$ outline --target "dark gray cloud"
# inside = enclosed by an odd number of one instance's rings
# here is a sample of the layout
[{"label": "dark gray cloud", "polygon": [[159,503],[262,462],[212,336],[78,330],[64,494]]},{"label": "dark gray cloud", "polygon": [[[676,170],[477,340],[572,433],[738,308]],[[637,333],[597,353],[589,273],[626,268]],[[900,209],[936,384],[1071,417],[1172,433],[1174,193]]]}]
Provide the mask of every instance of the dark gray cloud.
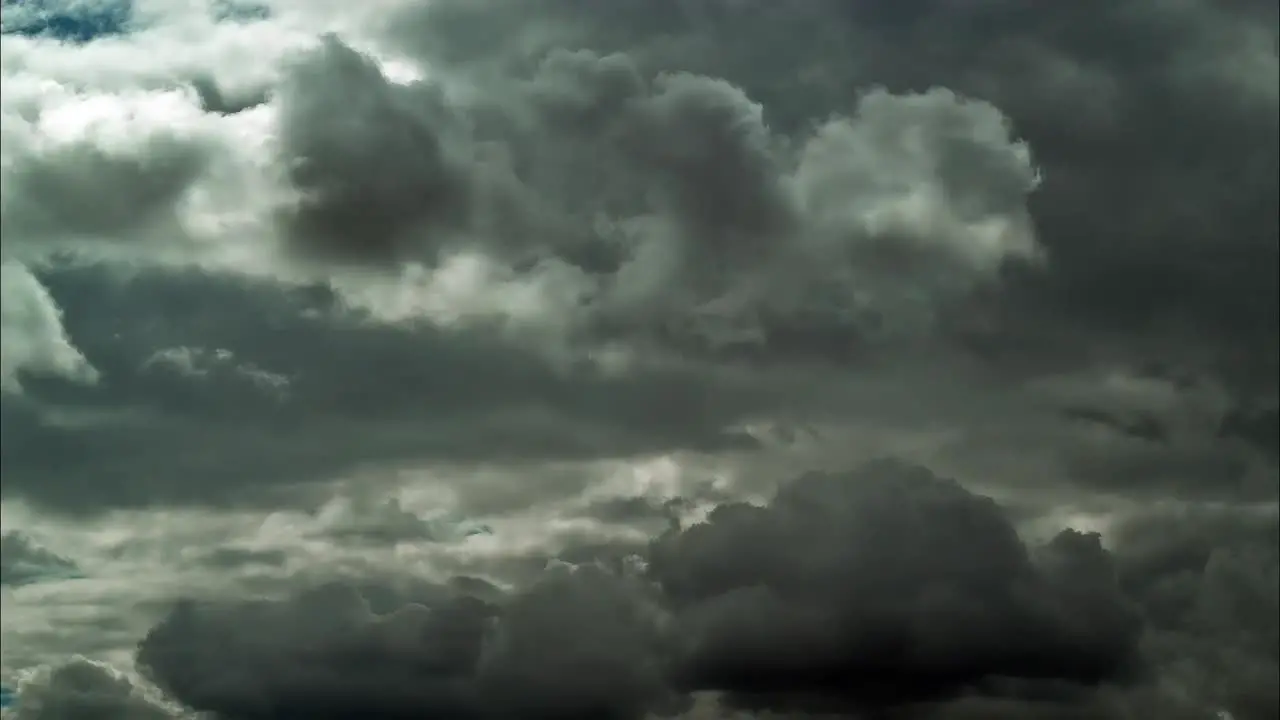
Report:
[{"label": "dark gray cloud", "polygon": [[1225,437],[1235,437],[1260,447],[1274,458],[1280,454],[1280,408],[1273,407],[1240,407],[1233,410],[1224,417],[1220,426],[1220,434]]},{"label": "dark gray cloud", "polygon": [[[881,10],[821,0],[802,8],[725,0],[585,5],[569,0],[539,0],[524,4],[440,2],[392,14],[384,39],[436,63],[431,80],[391,83],[372,61],[333,36],[291,66],[278,90],[280,161],[301,198],[281,216],[286,234],[305,255],[367,262],[438,261],[441,251],[481,247],[522,271],[555,272],[579,279],[589,325],[638,329],[698,345],[764,340],[781,353],[803,348],[821,354],[943,314],[976,348],[1013,363],[1116,346],[1139,355],[1181,353],[1187,362],[1229,366],[1236,382],[1266,382],[1276,362],[1276,186],[1275,11],[1266,2],[1083,3],[1031,9],[1005,2],[916,2]],[[994,308],[960,301],[1010,262],[1014,267]],[[184,181],[147,169],[145,182],[111,183],[110,190],[153,186],[178,193]],[[97,204],[138,208],[120,217],[145,217],[151,202]],[[1024,264],[1027,256],[1042,248],[1049,262]],[[1034,225],[1038,248],[1017,240]]]},{"label": "dark gray cloud", "polygon": [[1113,416],[1102,410],[1085,407],[1067,407],[1062,413],[1070,419],[1086,423],[1093,423],[1107,427],[1132,438],[1149,442],[1159,443],[1167,441],[1167,430],[1158,419],[1146,414],[1139,414],[1130,418]]},{"label": "dark gray cloud", "polygon": [[[390,25],[389,34],[410,50],[472,74],[481,85],[526,72],[567,46],[627,60],[640,78],[665,71],[688,71],[728,80],[761,105],[764,122],[786,137],[853,107],[862,93],[879,85],[899,94],[941,86],[994,104],[1029,144],[1044,182],[1030,198],[1031,217],[1050,262],[1013,274],[1014,302],[1000,313],[1023,341],[985,339],[1009,353],[1025,356],[1028,342],[1047,343],[1057,352],[1117,344],[1135,353],[1183,352],[1187,361],[1223,363],[1274,389],[1277,311],[1277,185],[1276,10],[1272,2],[1085,2],[1031,8],[1011,2],[921,2],[869,5],[819,1],[797,8],[772,3],[707,0],[592,5],[563,0],[520,4],[443,2],[410,11]],[[953,159],[937,170],[943,177],[962,168],[969,182],[946,187],[982,188],[983,198],[1022,202],[1017,193],[991,194],[999,186],[975,182],[973,173],[999,159],[977,153],[972,134],[952,125]],[[735,184],[756,177],[741,171]]]},{"label": "dark gray cloud", "polygon": [[207,168],[215,148],[211,144],[182,134],[182,129],[162,129],[135,144],[111,145],[113,139],[91,137],[15,156],[13,168],[7,172],[6,211],[1,227],[7,239],[6,244],[76,240],[99,241],[104,238],[127,242],[141,228],[168,221],[171,233],[175,208],[184,193]]},{"label": "dark gray cloud", "polygon": [[[325,482],[361,465],[415,459],[455,460],[544,459],[624,455],[678,447],[727,448],[751,444],[730,427],[764,401],[761,392],[740,381],[719,379],[696,368],[660,370],[640,376],[614,377],[592,368],[562,368],[541,355],[484,333],[373,323],[303,292],[197,273],[120,276],[111,271],[91,268],[50,273],[45,279],[68,311],[68,331],[103,375],[102,383],[87,390],[52,380],[3,402],[4,495],[21,496],[50,507],[77,510],[167,502],[256,502],[298,482]],[[694,397],[704,400],[692,413],[687,404]]]},{"label": "dark gray cloud", "polygon": [[992,278],[1003,259],[1036,254],[1023,206],[1037,179],[1028,149],[1013,138],[999,109],[937,88],[900,94],[871,90],[855,112],[793,137],[775,133],[765,121],[764,107],[729,80],[684,72],[649,72],[624,55],[602,55],[590,50],[552,50],[528,72],[479,83],[480,99],[462,100],[441,84],[389,82],[371,61],[332,37],[295,65],[280,94],[282,159],[301,198],[285,219],[304,252],[357,263],[441,263],[449,253],[480,249],[522,277],[553,273],[580,286],[576,301],[563,309],[570,323],[596,333],[653,334],[712,346],[745,341],[793,326],[795,317],[827,315],[827,332],[914,333],[912,326],[932,327],[936,308]]},{"label": "dark gray cloud", "polygon": [[1245,417],[1253,417],[1236,402],[1234,391],[1210,375],[1172,376],[1155,368],[1134,367],[1122,370],[1105,366],[1091,372],[1039,378],[1030,385],[1043,404],[1059,407],[1066,423],[1056,425],[1047,433],[1055,438],[1054,460],[1082,487],[1158,499],[1174,497],[1203,500],[1275,499],[1277,485],[1274,455],[1268,453],[1265,440],[1242,438],[1230,430]]},{"label": "dark gray cloud", "polygon": [[1116,531],[1122,587],[1141,605],[1150,626],[1149,651],[1166,664],[1174,681],[1189,692],[1211,697],[1239,718],[1270,717],[1280,711],[1280,694],[1274,681],[1280,657],[1280,533],[1275,506],[1242,510],[1200,509],[1177,512],[1153,512],[1124,524]]},{"label": "dark gray cloud", "polygon": [[685,614],[688,635],[696,639],[685,671],[695,686],[729,691],[746,703],[768,705],[791,702],[819,709],[832,703],[866,707],[947,697],[998,678],[1093,684],[1122,677],[1139,633],[1139,618],[1115,586],[1114,572],[1096,537],[1067,531],[1036,553],[1029,552],[995,504],[920,469],[884,461],[848,474],[811,474],[783,487],[767,509],[734,504],[716,509],[706,523],[658,540],[651,556],[652,571]]},{"label": "dark gray cloud", "polygon": [[[540,318],[564,333],[546,341],[570,356],[605,343],[700,357],[706,365],[618,374],[558,369],[482,322],[456,331],[318,319],[310,300],[258,298],[191,275],[160,281],[147,272],[104,290],[94,270],[45,272],[57,303],[68,308],[69,340],[44,321],[42,358],[72,368],[80,345],[110,386],[71,400],[63,388],[6,400],[6,454],[10,494],[40,487],[51,505],[140,504],[197,495],[190,489],[272,487],[373,462],[415,458],[565,457],[742,445],[728,427],[795,402],[767,376],[750,377],[740,361],[771,359],[853,373],[915,353],[976,352],[1012,378],[1114,358],[1218,377],[1246,408],[1273,392],[1275,328],[1275,97],[1256,77],[1274,65],[1274,35],[1266,7],[1126,3],[1027,10],[1004,3],[914,3],[886,11],[818,1],[800,8],[716,0],[597,6],[544,0],[526,4],[441,2],[396,15],[384,39],[436,63],[428,78],[403,84],[336,35],[290,62],[271,100],[279,109],[273,157],[298,195],[276,218],[292,254],[314,272],[352,266],[394,275],[410,262],[438,268],[452,255],[480,252],[505,276],[565,292]],[[22,155],[16,174],[22,235],[123,235],[172,205],[206,165],[208,143],[162,132],[111,154],[68,145],[69,158]],[[1222,443],[1172,438],[1153,448],[1161,420],[1138,413],[1122,421],[1134,437],[1114,463],[1110,448],[1066,452],[1065,465],[1087,485],[1111,487],[1117,478],[1216,478],[1266,496],[1275,485]],[[46,179],[73,174],[96,210]],[[81,225],[49,229],[27,215]],[[1205,221],[1175,220],[1170,208],[1195,213]],[[1223,420],[1223,436],[1238,437],[1240,422]],[[221,468],[224,457],[240,457],[244,468]],[[218,79],[200,84],[206,106]],[[92,472],[97,494],[79,487]]]},{"label": "dark gray cloud", "polygon": [[[1141,373],[1052,377],[1023,400],[1024,390],[979,374],[971,391],[960,392],[942,376],[944,362],[896,371],[875,362],[847,370],[808,365],[733,366],[707,360],[615,372],[590,364],[565,363],[483,330],[380,323],[349,307],[324,286],[283,288],[211,273],[127,273],[98,267],[40,271],[50,303],[65,310],[63,339],[99,376],[94,386],[32,376],[1,407],[5,498],[25,498],[48,508],[87,513],[154,504],[322,504],[330,481],[360,470],[407,462],[514,463],[531,481],[500,508],[476,497],[473,512],[506,511],[549,494],[578,491],[590,478],[536,467],[538,461],[625,456],[677,450],[750,450],[761,442],[739,428],[752,420],[872,422],[907,432],[930,426],[955,428],[973,445],[963,453],[1043,452],[1055,475],[1088,489],[1132,495],[1210,499],[1276,496],[1274,457],[1227,432],[1237,409],[1211,386],[1144,378]],[[1144,418],[1165,428],[1165,440],[1140,437],[1105,423],[1058,420],[1061,407],[1133,423]],[[765,444],[792,444],[781,435]]]},{"label": "dark gray cloud", "polygon": [[[1276,403],[1280,370],[1278,10],[1271,0],[902,1],[628,0],[433,0],[351,20],[328,5],[277,1],[256,27],[350,26],[264,74],[192,64],[150,73],[130,108],[165,88],[163,113],[105,109],[100,126],[59,125],[42,81],[18,83],[6,98],[2,495],[45,511],[103,517],[108,510],[174,506],[329,507],[334,480],[406,466],[458,469],[456,509],[552,525],[570,504],[584,528],[556,529],[561,547],[521,547],[493,560],[440,556],[434,570],[481,567],[514,584],[352,581],[281,600],[200,599],[181,604],[140,643],[137,663],[178,701],[224,718],[640,718],[656,710],[781,718],[1214,718],[1269,720],[1277,715]],[[740,476],[720,490],[582,493],[595,479],[560,463],[689,451],[722,453]],[[785,482],[767,507],[742,505],[735,494],[773,488],[772,466],[834,467],[885,445],[1014,496],[1019,520],[1044,524],[1091,509],[1104,537],[1068,529],[1044,544],[1021,538],[1002,508],[920,468],[888,463]],[[368,502],[298,541],[316,545],[337,539],[364,552],[442,543],[432,522],[366,485]],[[295,556],[245,543],[196,555],[202,567],[297,565]],[[76,666],[57,697],[131,697],[132,689]],[[89,90],[59,79],[63,116]],[[678,525],[710,498],[720,506],[701,524]],[[416,80],[387,59],[424,61]],[[38,79],[47,66],[5,61]],[[554,555],[581,567],[535,568]],[[302,5],[326,16],[303,24]]]},{"label": "dark gray cloud", "polygon": [[[703,524],[670,530],[643,553],[644,563],[550,567],[531,585],[508,593],[456,583],[449,587],[383,584],[378,592],[337,583],[279,601],[185,601],[140,643],[139,662],[159,685],[190,706],[229,718],[327,717],[642,718],[647,710],[680,711],[685,691],[718,691],[724,704],[780,712],[840,712],[842,717],[967,717],[985,707],[997,717],[1127,717],[1127,712],[1161,710],[1204,719],[1222,708],[1249,719],[1266,717],[1268,693],[1256,680],[1275,665],[1274,637],[1231,637],[1234,629],[1252,628],[1274,604],[1275,551],[1256,541],[1274,539],[1274,515],[1252,524],[1263,536],[1201,521],[1202,552],[1196,556],[1194,531],[1171,537],[1167,528],[1183,526],[1167,516],[1130,524],[1116,538],[1123,550],[1114,558],[1095,535],[1066,530],[1044,546],[1024,546],[999,506],[919,467],[883,460],[842,475],[810,474],[784,484],[768,506],[724,505]],[[1238,653],[1241,663],[1225,668],[1212,663],[1222,653]],[[1187,679],[1189,662],[1196,682],[1171,689],[1161,682]]]},{"label": "dark gray cloud", "polygon": [[[140,645],[138,660],[167,690],[193,707],[231,718],[480,717],[497,710],[525,717],[627,717],[661,681],[643,673],[643,656],[657,652],[635,598],[612,576],[590,570],[553,576],[505,606],[501,625],[490,627],[499,609],[482,600],[445,589],[401,599],[393,611],[374,614],[367,599],[348,586],[326,586],[286,602],[221,605],[182,604]],[[578,629],[590,626],[589,635],[577,635]],[[582,642],[563,643],[565,637],[581,638]]]},{"label": "dark gray cloud", "polygon": [[300,196],[296,210],[288,217],[289,235],[308,248],[343,259],[389,263],[414,257],[398,248],[409,242],[409,231],[415,231],[434,247],[449,230],[453,216],[465,215],[468,196],[462,158],[452,158],[434,126],[446,110],[426,92],[411,93],[389,83],[373,61],[350,48],[335,36],[326,36],[319,48],[295,64],[279,92],[282,159]]}]

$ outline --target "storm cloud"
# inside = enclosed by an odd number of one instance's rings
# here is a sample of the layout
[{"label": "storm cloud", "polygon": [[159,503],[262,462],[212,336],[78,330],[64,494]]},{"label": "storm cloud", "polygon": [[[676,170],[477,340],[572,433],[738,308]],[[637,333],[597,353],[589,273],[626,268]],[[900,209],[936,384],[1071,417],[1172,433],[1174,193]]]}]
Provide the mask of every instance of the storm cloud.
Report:
[{"label": "storm cloud", "polygon": [[1028,549],[994,503],[920,469],[885,460],[843,475],[807,475],[785,485],[768,506],[722,505],[704,523],[670,531],[655,541],[641,566],[553,566],[532,586],[489,602],[452,588],[402,598],[400,607],[376,613],[354,588],[329,585],[285,601],[180,604],[140,645],[139,660],[156,681],[192,706],[234,717],[412,717],[635,717],[663,708],[676,691],[719,691],[757,707],[830,706],[851,710],[960,696],[989,681],[992,694],[1026,683],[1088,688],[1107,681],[1122,681],[1137,657],[1141,618],[1118,584],[1115,568],[1096,537],[1067,531],[1042,548]]},{"label": "storm cloud", "polygon": [[[0,675],[21,693],[20,717],[560,719],[745,718],[1271,718],[1277,715],[1277,407],[1280,403],[1280,68],[1276,3],[1259,0],[768,2],[761,0],[435,0],[214,2],[48,0],[4,9],[0,421],[6,625]],[[76,584],[28,581],[79,567],[94,570]]]}]

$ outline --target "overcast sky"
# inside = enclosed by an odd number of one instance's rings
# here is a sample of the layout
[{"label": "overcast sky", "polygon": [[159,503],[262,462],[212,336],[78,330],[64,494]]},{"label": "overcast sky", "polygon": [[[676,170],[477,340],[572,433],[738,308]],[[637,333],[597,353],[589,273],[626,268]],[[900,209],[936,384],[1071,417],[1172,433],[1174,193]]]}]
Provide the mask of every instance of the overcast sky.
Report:
[{"label": "overcast sky", "polygon": [[1280,14],[1271,0],[3,0],[0,453],[3,540],[0,680],[18,693],[17,720],[817,720],[1273,720],[1280,715],[1278,388],[1280,327]]}]

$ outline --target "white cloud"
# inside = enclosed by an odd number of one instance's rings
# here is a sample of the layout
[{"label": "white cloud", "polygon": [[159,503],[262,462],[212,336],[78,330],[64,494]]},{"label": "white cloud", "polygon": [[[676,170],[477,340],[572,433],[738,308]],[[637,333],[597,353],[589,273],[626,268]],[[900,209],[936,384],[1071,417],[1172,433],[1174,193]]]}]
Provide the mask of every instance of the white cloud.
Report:
[{"label": "white cloud", "polygon": [[0,388],[5,392],[18,392],[21,388],[21,379],[24,374],[60,377],[78,382],[92,383],[98,379],[98,372],[72,343],[62,325],[62,313],[49,294],[27,267],[14,260],[4,260],[0,268],[0,375]]}]

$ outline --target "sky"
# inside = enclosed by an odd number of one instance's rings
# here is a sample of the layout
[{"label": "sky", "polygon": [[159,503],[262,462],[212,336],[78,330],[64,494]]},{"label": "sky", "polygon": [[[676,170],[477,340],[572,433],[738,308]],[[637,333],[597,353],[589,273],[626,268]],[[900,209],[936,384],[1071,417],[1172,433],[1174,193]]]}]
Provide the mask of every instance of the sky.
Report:
[{"label": "sky", "polygon": [[17,699],[3,717],[21,720],[1272,720],[1280,715],[1280,479],[1277,417],[1280,365],[1280,14],[1273,0],[804,0],[41,0],[3,2],[0,48],[0,523],[0,681]]}]

